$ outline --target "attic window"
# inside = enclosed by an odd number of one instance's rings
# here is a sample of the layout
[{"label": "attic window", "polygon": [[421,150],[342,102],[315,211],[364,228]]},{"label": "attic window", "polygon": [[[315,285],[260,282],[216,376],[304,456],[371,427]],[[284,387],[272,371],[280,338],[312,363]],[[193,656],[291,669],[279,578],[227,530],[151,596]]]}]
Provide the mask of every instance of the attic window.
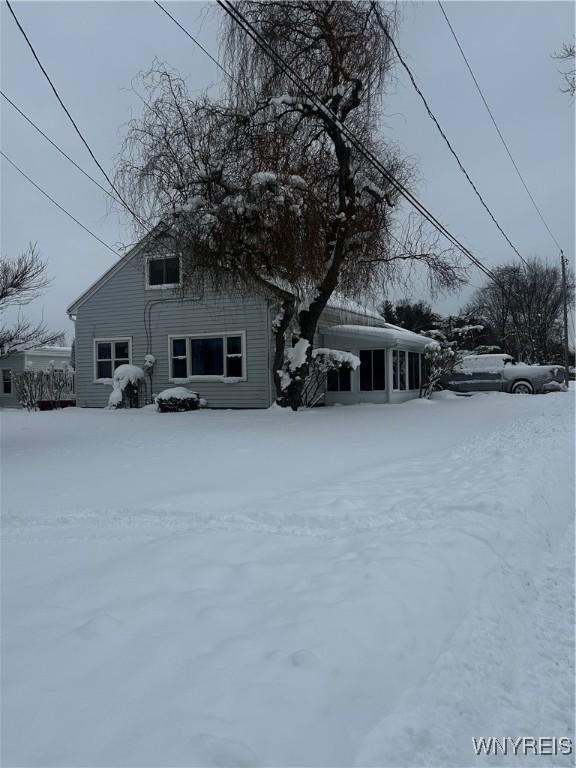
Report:
[{"label": "attic window", "polygon": [[173,256],[161,256],[159,257],[152,257],[148,259],[147,266],[147,287],[151,288],[166,287],[172,287],[180,285],[180,258]]}]

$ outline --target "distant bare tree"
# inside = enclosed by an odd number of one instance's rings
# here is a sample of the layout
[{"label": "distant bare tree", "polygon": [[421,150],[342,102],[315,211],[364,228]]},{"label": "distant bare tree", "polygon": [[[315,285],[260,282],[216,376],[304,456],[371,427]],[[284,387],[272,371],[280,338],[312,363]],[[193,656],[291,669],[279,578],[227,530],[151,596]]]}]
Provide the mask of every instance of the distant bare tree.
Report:
[{"label": "distant bare tree", "polygon": [[[465,310],[489,324],[498,345],[505,352],[525,362],[532,363],[551,362],[561,349],[562,331],[561,325],[563,292],[561,270],[560,266],[550,265],[538,259],[530,259],[527,266],[516,264],[504,265],[493,269],[498,282],[491,281],[474,293]],[[570,302],[574,302],[574,275],[568,275],[568,294]]]},{"label": "distant bare tree", "polygon": [[[15,259],[0,258],[0,318],[8,308],[25,306],[35,299],[50,284],[46,274],[46,263],[41,260],[35,245],[30,244],[27,250]],[[43,322],[34,323],[19,313],[12,325],[0,320],[0,351],[5,353],[17,349],[21,350],[34,346],[59,342],[64,338],[62,332],[50,332]]]},{"label": "distant bare tree", "polygon": [[560,70],[564,78],[564,85],[561,89],[563,93],[568,93],[573,99],[576,91],[576,70],[574,65],[576,54],[576,47],[574,41],[570,43],[564,43],[560,51],[553,54],[553,58],[559,61],[568,63],[569,68]]}]

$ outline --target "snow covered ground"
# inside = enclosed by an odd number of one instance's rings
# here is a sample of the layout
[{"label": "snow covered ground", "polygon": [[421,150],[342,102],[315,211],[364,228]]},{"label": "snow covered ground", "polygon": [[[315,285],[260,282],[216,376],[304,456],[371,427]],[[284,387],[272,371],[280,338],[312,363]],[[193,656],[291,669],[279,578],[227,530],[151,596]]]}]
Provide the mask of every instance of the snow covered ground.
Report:
[{"label": "snow covered ground", "polygon": [[294,413],[283,411],[160,413],[151,408],[137,411],[70,410],[30,414],[16,411],[2,412],[2,557],[3,766],[374,766],[573,765],[573,756],[476,758],[471,737],[573,737],[574,680],[574,412],[573,392],[539,396],[481,395],[463,399],[450,394],[393,406],[355,406]]}]

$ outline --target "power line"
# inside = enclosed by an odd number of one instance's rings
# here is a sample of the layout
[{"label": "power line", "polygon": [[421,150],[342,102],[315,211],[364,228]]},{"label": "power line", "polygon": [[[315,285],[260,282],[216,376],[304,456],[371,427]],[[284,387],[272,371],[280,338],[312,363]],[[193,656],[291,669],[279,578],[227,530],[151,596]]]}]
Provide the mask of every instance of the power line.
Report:
[{"label": "power line", "polygon": [[110,251],[117,257],[120,255],[109,245],[78,220],[66,209],[55,200],[41,187],[34,181],[1,150],[0,151],[0,155],[13,166],[15,170],[19,173],[51,202],[85,231]]},{"label": "power line", "polygon": [[104,176],[113,191],[126,210],[128,210],[138,223],[145,229],[149,231],[144,223],[126,202],[105,170],[96,157],[88,142],[84,137],[77,124],[61,98],[54,84],[39,58],[31,42],[16,15],[9,0],[5,0],[8,8],[19,30],[23,36],[33,56],[65,113],[69,119],[78,135],[95,163]]},{"label": "power line", "polygon": [[114,201],[118,202],[117,198],[113,195],[103,186],[79,165],[63,150],[27,115],[0,89],[0,95],[47,141],[64,157],[82,173],[86,177]]},{"label": "power line", "polygon": [[296,86],[304,92],[319,111],[322,111],[359,151],[410,204],[485,274],[498,283],[494,274],[441,224],[431,212],[389,172],[370,150],[363,145],[345,124],[340,121],[326,106],[317,94],[311,90],[294,69],[273,49],[253,26],[232,3],[221,0],[216,0],[223,9],[280,68]]},{"label": "power line", "polygon": [[237,82],[231,73],[226,70],[223,66],[199,41],[157,0],[154,0],[155,5],[174,22],[187,37],[192,40],[195,44],[223,73],[234,82]]},{"label": "power line", "polygon": [[439,6],[471,76],[494,126],[513,166],[538,215],[556,246],[561,250],[561,246],[552,232],[528,187],[513,157],[506,141],[489,106],[481,88],[449,19],[443,6],[441,0],[437,0]]},{"label": "power line", "polygon": [[384,25],[378,17],[380,26],[393,48],[396,55],[399,61],[407,73],[414,88],[423,103],[430,118],[431,118],[451,153],[457,162],[460,169],[466,178],[479,200],[506,241],[523,263],[527,266],[527,262],[505,232],[474,183],[459,157],[431,109],[423,93],[418,85],[412,72],[399,50],[395,42]]}]

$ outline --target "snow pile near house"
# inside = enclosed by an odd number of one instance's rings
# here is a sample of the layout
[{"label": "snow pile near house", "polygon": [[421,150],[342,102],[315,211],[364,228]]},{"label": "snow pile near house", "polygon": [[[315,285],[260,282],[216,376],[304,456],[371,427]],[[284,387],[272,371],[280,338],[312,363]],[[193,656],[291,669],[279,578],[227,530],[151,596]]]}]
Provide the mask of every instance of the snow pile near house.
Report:
[{"label": "snow pile near house", "polygon": [[360,359],[352,353],[340,350],[325,348],[316,348],[312,353],[313,359],[323,358],[336,364],[336,367],[349,366],[353,371],[360,366]]},{"label": "snow pile near house", "polygon": [[574,623],[572,538],[574,441],[572,392],[522,398],[496,393],[464,398],[439,396],[429,408],[413,401],[397,406],[357,406],[308,410],[202,411],[162,419],[153,409],[110,411],[71,409],[58,413],[3,412],[3,764],[38,766],[386,766],[459,768],[476,764],[570,766],[572,757],[480,759],[473,754],[472,735],[573,736]]},{"label": "snow pile near house", "polygon": [[140,367],[129,364],[124,364],[117,367],[112,378],[112,385],[113,389],[109,397],[108,405],[112,408],[116,408],[122,403],[123,393],[126,388],[129,384],[137,385],[139,381],[144,380],[144,372]]},{"label": "snow pile near house", "polygon": [[184,387],[175,387],[166,389],[161,392],[156,396],[155,400],[181,399],[199,399],[199,394]]}]

